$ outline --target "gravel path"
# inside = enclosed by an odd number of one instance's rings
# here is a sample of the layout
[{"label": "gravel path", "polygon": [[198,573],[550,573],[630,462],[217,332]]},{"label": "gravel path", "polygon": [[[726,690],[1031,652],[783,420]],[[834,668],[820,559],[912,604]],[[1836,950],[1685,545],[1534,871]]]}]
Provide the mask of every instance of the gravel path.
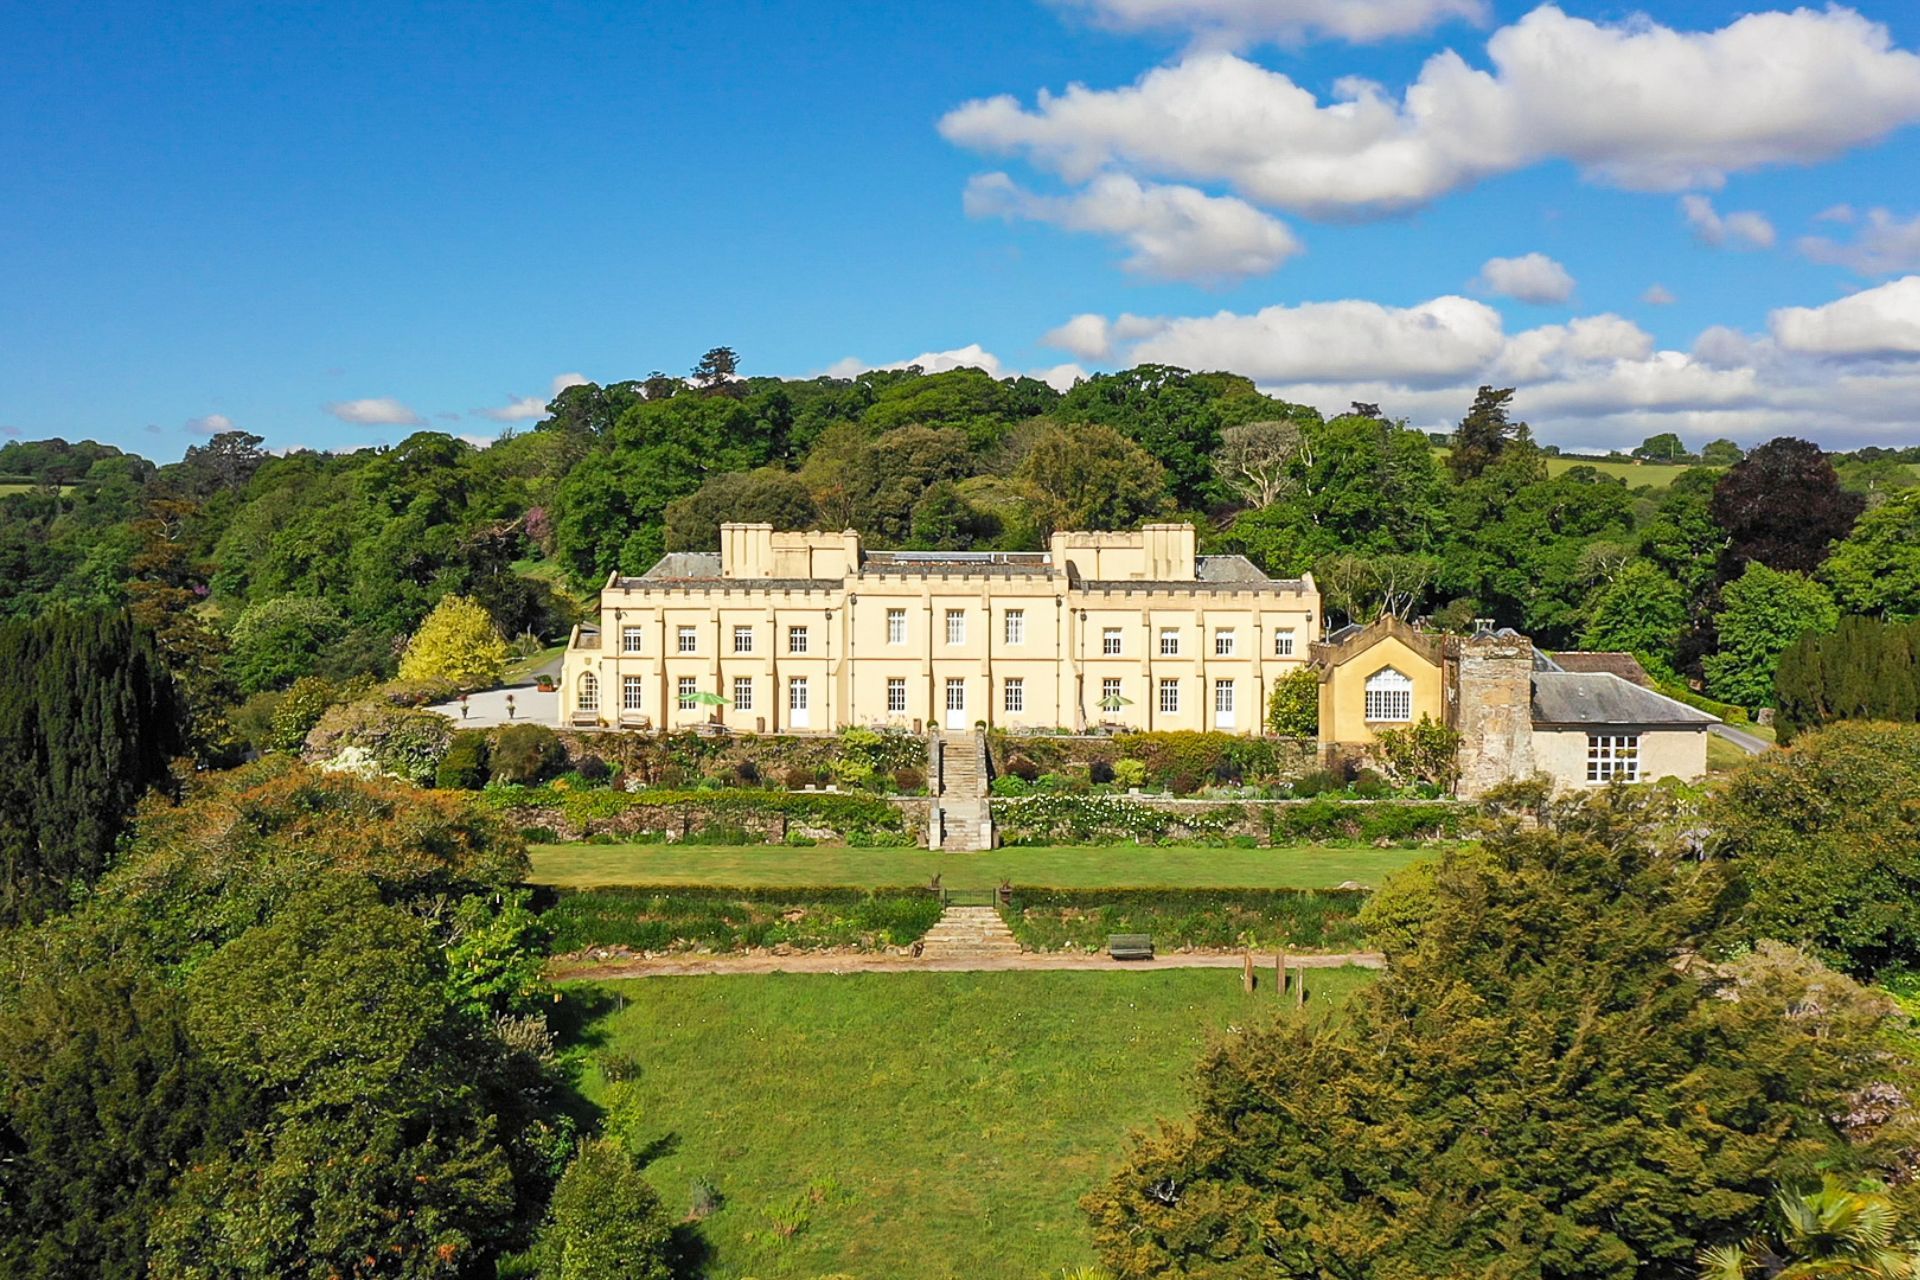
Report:
[{"label": "gravel path", "polygon": [[[1115,961],[1103,954],[1064,952],[939,959],[884,953],[832,953],[677,955],[620,958],[601,961],[561,958],[549,965],[548,976],[555,979],[597,979],[785,973],[947,972],[1068,970],[1137,972],[1192,968],[1241,968],[1244,952],[1193,951],[1163,954],[1149,961]],[[1380,953],[1288,955],[1288,968],[1385,967]],[[1256,970],[1272,970],[1274,953],[1254,953]]]}]

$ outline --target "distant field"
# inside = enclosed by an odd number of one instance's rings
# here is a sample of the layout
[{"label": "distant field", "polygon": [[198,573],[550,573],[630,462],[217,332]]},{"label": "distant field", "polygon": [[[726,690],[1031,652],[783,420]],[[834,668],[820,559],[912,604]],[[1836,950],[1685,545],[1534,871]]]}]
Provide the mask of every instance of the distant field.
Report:
[{"label": "distant field", "polygon": [[1646,486],[1658,489],[1669,487],[1676,478],[1687,471],[1695,469],[1694,465],[1674,465],[1609,461],[1594,461],[1564,457],[1548,457],[1549,476],[1559,476],[1579,466],[1590,466],[1600,473],[1623,480],[1631,488]]},{"label": "distant field", "polygon": [[535,882],[578,888],[641,884],[656,885],[908,887],[927,884],[937,872],[949,888],[993,887],[1003,882],[1066,889],[1142,887],[1271,888],[1328,888],[1351,880],[1370,887],[1422,855],[1421,849],[1309,846],[1276,848],[1158,847],[1013,847],[978,853],[931,852],[923,849],[737,847],[572,844],[534,846],[532,856]]},{"label": "distant field", "polygon": [[[1188,1114],[1190,1075],[1209,1037],[1269,1016],[1279,1007],[1267,970],[1251,995],[1234,969],[1144,973],[928,973],[657,978],[562,988],[568,1001],[600,1011],[587,1028],[585,1091],[634,1146],[661,1152],[647,1172],[673,1217],[687,1213],[696,1179],[712,1183],[721,1207],[696,1228],[709,1253],[700,1274],[719,1280],[809,1280],[825,1276],[1040,1280],[1095,1261],[1079,1198],[1102,1182],[1125,1152],[1129,1131]],[[1371,977],[1365,970],[1315,970],[1308,981],[1310,1014],[1336,1007]],[[602,1066],[613,1059],[633,1073],[627,1083],[609,1084]]]},{"label": "distant field", "polygon": [[[10,482],[0,484],[0,497],[16,494],[35,492],[36,486],[30,483]],[[70,485],[60,486],[60,495],[64,496],[72,492],[74,486]]]}]

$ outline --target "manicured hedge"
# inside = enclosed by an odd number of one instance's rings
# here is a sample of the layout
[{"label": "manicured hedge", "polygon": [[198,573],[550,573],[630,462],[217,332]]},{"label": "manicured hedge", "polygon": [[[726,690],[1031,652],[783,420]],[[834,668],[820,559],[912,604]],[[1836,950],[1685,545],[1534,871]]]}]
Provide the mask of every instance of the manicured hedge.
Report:
[{"label": "manicured hedge", "polygon": [[783,944],[798,949],[849,947],[877,950],[887,945],[904,946],[923,936],[942,912],[938,898],[924,890],[878,890],[802,887],[677,887],[647,888],[618,887],[557,892],[540,919],[552,936],[556,955],[598,946],[621,946],[659,952],[705,948],[722,953]]},{"label": "manicured hedge", "polygon": [[1005,843],[1038,845],[1122,842],[1151,843],[1203,843],[1239,840],[1281,845],[1311,842],[1413,843],[1458,835],[1464,811],[1460,805],[1443,802],[1375,801],[1358,802],[1323,798],[1298,802],[1233,802],[1161,806],[1119,796],[1065,794],[995,799],[992,813]]},{"label": "manicured hedge", "polygon": [[1365,941],[1356,917],[1368,894],[1361,890],[1219,890],[1135,889],[1067,890],[1015,887],[1012,907],[1004,913],[1022,946],[1043,952],[1064,949],[1069,942],[1078,950],[1101,950],[1114,933],[1152,934],[1157,949],[1253,947],[1332,951],[1360,949]]},{"label": "manicured hedge", "polygon": [[479,795],[481,805],[492,810],[557,809],[576,825],[648,809],[699,813],[710,821],[698,825],[714,825],[714,820],[741,819],[757,815],[781,815],[846,832],[856,830],[905,831],[905,822],[899,810],[883,799],[869,795],[751,789],[690,791],[651,789],[633,792],[601,788],[564,788],[551,785],[490,787]]}]

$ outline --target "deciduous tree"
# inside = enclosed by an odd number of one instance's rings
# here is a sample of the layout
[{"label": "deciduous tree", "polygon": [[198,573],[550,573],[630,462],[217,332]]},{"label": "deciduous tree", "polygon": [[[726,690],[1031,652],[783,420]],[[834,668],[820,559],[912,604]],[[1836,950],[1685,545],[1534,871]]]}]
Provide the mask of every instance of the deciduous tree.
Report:
[{"label": "deciduous tree", "polygon": [[477,689],[497,684],[510,652],[487,611],[474,600],[459,596],[447,596],[435,607],[409,641],[398,671],[402,680],[449,680],[463,689]]},{"label": "deciduous tree", "polygon": [[1847,536],[1865,505],[1862,496],[1843,491],[1831,461],[1815,444],[1785,437],[1766,442],[1721,476],[1716,483],[1709,510],[1713,520],[1729,537],[1719,562],[1718,578],[1723,584],[1740,575],[1748,561],[1756,560],[1770,568],[1810,573],[1819,568],[1834,542]]},{"label": "deciduous tree", "polygon": [[1773,705],[1776,671],[1779,656],[1807,631],[1830,631],[1838,621],[1838,610],[1826,588],[1801,574],[1771,570],[1756,561],[1750,561],[1741,577],[1725,585],[1715,623],[1719,649],[1702,660],[1708,690],[1715,698],[1749,708]]}]

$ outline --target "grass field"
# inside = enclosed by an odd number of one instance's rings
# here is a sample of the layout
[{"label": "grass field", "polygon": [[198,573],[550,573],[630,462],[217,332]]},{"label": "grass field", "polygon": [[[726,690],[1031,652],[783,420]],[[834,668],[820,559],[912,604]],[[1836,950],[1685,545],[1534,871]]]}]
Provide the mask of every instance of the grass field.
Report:
[{"label": "grass field", "polygon": [[1657,489],[1666,489],[1680,475],[1695,467],[1690,464],[1675,465],[1625,462],[1606,460],[1593,461],[1567,457],[1548,457],[1548,475],[1557,477],[1578,466],[1590,466],[1602,474],[1623,480],[1631,488],[1647,486]]},{"label": "grass field", "polygon": [[937,872],[949,888],[982,888],[1003,883],[1064,888],[1181,887],[1228,888],[1327,888],[1349,881],[1376,887],[1385,876],[1421,856],[1422,849],[1309,846],[1284,848],[1154,847],[1012,847],[979,853],[932,852],[922,849],[740,847],[572,844],[535,846],[532,851],[534,882],[577,888],[636,884],[657,885],[908,887],[928,884]]},{"label": "grass field", "polygon": [[[1079,1200],[1122,1156],[1129,1131],[1189,1111],[1187,1082],[1207,1037],[1266,1015],[1277,1006],[1269,977],[1249,996],[1236,970],[1186,970],[1151,973],[939,973],[668,978],[566,987],[571,997],[622,1006],[588,1024],[586,1090],[635,1148],[659,1152],[648,1171],[673,1217],[688,1212],[692,1183],[703,1178],[719,1191],[722,1205],[699,1229],[709,1255],[701,1274],[725,1280],[803,1278],[842,1274],[868,1280],[1055,1279],[1063,1267],[1094,1262]],[[1333,1008],[1369,977],[1359,970],[1326,970],[1309,977],[1309,1012]],[[613,1058],[636,1065],[635,1078],[610,1085],[600,1066]]]}]

